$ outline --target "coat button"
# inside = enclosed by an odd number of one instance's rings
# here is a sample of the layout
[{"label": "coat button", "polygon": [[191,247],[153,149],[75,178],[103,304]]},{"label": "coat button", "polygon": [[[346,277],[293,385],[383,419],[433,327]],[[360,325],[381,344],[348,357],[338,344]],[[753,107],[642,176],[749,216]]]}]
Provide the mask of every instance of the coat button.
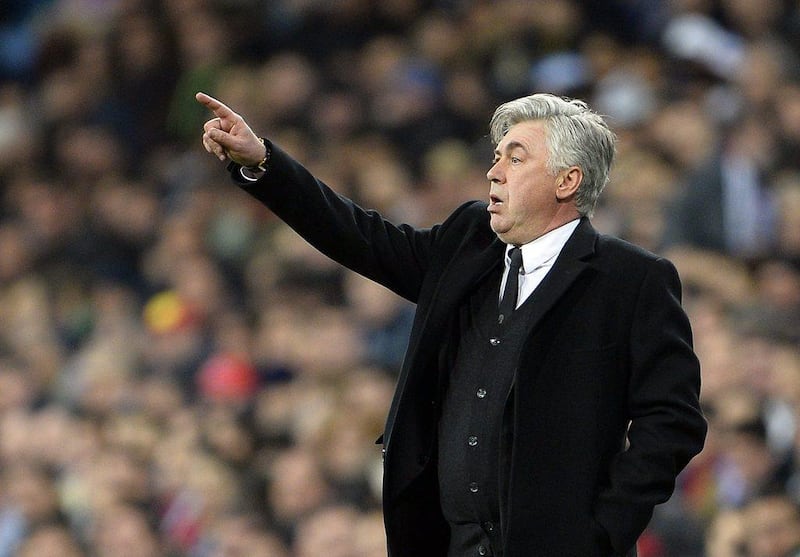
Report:
[{"label": "coat button", "polygon": [[477,483],[475,482],[471,482],[469,485],[469,491],[472,493],[476,493],[479,491],[479,487]]},{"label": "coat button", "polygon": [[489,521],[488,521],[484,523],[484,528],[487,532],[491,532],[494,530],[494,526],[493,522]]},{"label": "coat button", "polygon": [[489,343],[493,346],[498,346],[501,342],[499,338],[493,337],[489,339]]},{"label": "coat button", "polygon": [[488,554],[488,552],[487,548],[483,545],[479,545],[478,548],[478,553],[480,556],[484,556]]},{"label": "coat button", "polygon": [[468,445],[472,447],[476,446],[478,443],[478,438],[475,436],[469,436],[468,439]]},{"label": "coat button", "polygon": [[476,392],[476,396],[481,399],[485,398],[487,394],[487,393],[486,389],[482,388],[478,388]]}]

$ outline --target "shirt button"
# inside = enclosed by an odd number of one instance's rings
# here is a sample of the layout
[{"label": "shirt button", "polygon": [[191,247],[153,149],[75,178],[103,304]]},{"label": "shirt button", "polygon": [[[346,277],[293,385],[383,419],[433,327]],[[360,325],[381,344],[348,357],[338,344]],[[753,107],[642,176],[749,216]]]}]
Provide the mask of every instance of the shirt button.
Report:
[{"label": "shirt button", "polygon": [[469,485],[469,491],[473,493],[477,493],[479,491],[479,487],[477,483],[475,482],[471,482]]},{"label": "shirt button", "polygon": [[469,437],[468,438],[468,442],[469,446],[473,447],[477,445],[478,443],[478,438],[475,436],[471,436]]},{"label": "shirt button", "polygon": [[484,556],[487,555],[488,551],[486,547],[483,545],[479,545],[478,548],[478,553],[480,556]]},{"label": "shirt button", "polygon": [[476,396],[481,399],[485,398],[487,394],[487,393],[486,389],[482,388],[478,388],[476,392]]},{"label": "shirt button", "polygon": [[490,338],[489,341],[492,346],[498,346],[501,342],[499,338],[493,337],[494,338]]}]

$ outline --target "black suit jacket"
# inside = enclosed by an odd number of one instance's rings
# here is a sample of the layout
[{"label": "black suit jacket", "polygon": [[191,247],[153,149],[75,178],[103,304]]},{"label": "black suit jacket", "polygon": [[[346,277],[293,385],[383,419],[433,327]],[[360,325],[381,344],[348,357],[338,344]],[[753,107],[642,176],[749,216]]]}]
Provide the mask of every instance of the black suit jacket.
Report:
[{"label": "black suit jacket", "polygon": [[[617,239],[598,234],[584,218],[535,293],[535,314],[516,365],[513,395],[506,413],[514,434],[507,460],[508,488],[501,500],[506,557],[609,557],[609,539],[615,555],[635,555],[635,542],[651,518],[654,506],[670,498],[677,474],[702,447],[707,428],[699,407],[700,369],[692,347],[690,324],[681,306],[679,277],[670,262]],[[441,517],[436,480],[436,436],[443,356],[455,341],[451,318],[465,298],[502,257],[504,246],[490,229],[485,202],[462,204],[445,222],[428,229],[398,226],[336,194],[274,145],[269,170],[257,183],[241,185],[321,251],[343,265],[382,284],[417,305],[416,317],[384,433],[384,514],[390,555],[397,557],[440,557],[446,554],[448,527]]]}]

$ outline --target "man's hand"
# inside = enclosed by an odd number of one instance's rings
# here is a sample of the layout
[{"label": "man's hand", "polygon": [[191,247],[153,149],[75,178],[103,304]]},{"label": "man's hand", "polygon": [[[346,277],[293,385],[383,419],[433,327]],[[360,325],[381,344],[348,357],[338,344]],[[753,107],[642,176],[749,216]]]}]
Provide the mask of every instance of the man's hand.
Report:
[{"label": "man's hand", "polygon": [[220,101],[200,91],[196,96],[196,100],[214,112],[215,117],[204,124],[204,133],[202,137],[204,148],[210,153],[216,155],[222,162],[227,158],[246,167],[255,167],[265,158],[266,148],[242,117]]}]

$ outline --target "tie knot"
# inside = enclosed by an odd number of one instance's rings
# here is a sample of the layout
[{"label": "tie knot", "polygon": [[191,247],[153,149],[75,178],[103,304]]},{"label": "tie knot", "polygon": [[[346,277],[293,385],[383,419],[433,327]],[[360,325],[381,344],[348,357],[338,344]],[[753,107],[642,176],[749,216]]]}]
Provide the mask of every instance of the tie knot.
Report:
[{"label": "tie knot", "polygon": [[509,250],[510,264],[509,273],[513,273],[518,274],[522,266],[523,258],[521,249],[518,247],[514,247]]}]

